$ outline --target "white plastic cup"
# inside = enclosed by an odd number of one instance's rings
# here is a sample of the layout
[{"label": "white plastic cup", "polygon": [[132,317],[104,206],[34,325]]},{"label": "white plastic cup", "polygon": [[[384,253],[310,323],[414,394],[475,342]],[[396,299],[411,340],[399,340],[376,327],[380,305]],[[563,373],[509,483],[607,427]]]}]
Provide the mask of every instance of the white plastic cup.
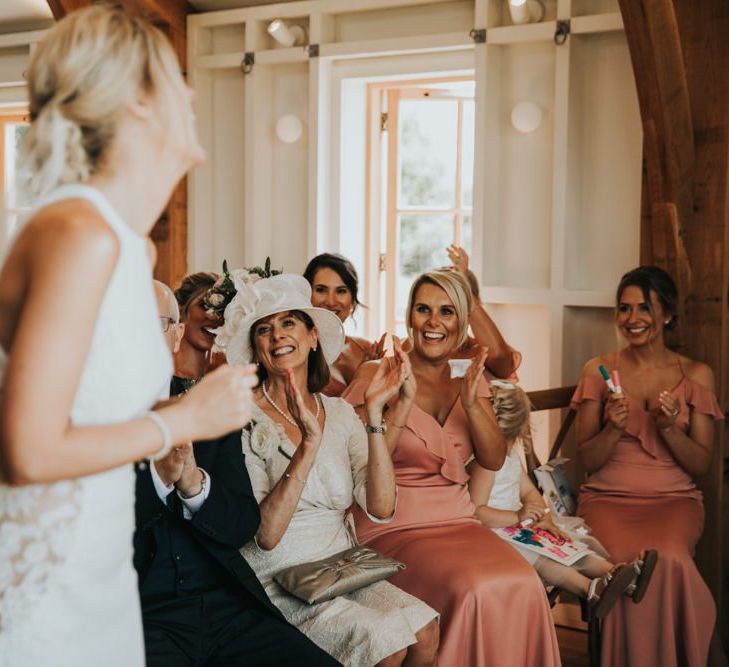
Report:
[{"label": "white plastic cup", "polygon": [[450,378],[457,378],[464,377],[466,373],[472,362],[472,359],[449,359],[448,363],[450,367]]}]

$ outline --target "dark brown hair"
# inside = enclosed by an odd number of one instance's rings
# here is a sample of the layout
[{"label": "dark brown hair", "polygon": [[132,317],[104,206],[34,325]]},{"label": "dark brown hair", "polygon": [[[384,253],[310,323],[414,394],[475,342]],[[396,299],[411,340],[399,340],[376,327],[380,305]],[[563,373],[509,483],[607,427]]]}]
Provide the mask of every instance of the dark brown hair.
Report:
[{"label": "dark brown hair", "polygon": [[362,305],[358,298],[358,275],[354,266],[350,260],[339,254],[329,253],[322,253],[313,258],[308,264],[302,276],[313,286],[313,282],[316,272],[323,268],[328,268],[336,272],[351,294],[353,305],[352,312],[353,314],[357,306]]},{"label": "dark brown hair", "polygon": [[[308,359],[307,374],[307,387],[310,393],[315,393],[322,391],[330,381],[330,370],[323,353],[321,343],[314,349],[310,350]],[[309,315],[303,311],[299,310],[290,310],[289,314],[305,324],[309,331],[315,328],[315,324]],[[249,335],[249,340],[253,354],[254,361],[256,356],[255,333],[257,325],[261,320],[257,320],[251,327]],[[257,370],[260,385],[269,377],[266,369],[262,363],[258,363]]]},{"label": "dark brown hair", "polygon": [[654,315],[651,302],[650,291],[655,292],[665,314],[670,317],[669,323],[665,324],[665,329],[672,330],[676,325],[678,317],[678,295],[675,283],[669,274],[661,268],[656,266],[644,265],[627,272],[621,279],[616,292],[616,305],[620,304],[623,291],[630,286],[638,287],[641,291],[650,311]]},{"label": "dark brown hair", "polygon": [[195,299],[206,292],[211,288],[220,277],[219,274],[211,272],[198,272],[187,275],[183,278],[180,284],[174,292],[174,294],[180,308],[180,315],[183,320],[186,316],[190,306]]}]

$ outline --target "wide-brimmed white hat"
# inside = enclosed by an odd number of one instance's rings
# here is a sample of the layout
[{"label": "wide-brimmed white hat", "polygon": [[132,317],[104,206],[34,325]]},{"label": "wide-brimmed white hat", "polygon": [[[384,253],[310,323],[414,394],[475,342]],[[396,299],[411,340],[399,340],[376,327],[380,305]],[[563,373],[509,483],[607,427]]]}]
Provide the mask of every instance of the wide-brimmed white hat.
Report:
[{"label": "wide-brimmed white hat", "polygon": [[297,274],[281,274],[266,278],[259,278],[243,269],[230,273],[237,292],[224,311],[224,325],[216,330],[216,344],[225,350],[227,361],[232,364],[243,364],[252,362],[253,352],[250,342],[250,330],[257,321],[277,313],[295,310],[303,311],[310,316],[318,332],[318,343],[327,362],[331,365],[340,354],[345,342],[345,336],[342,323],[334,313],[311,305],[311,288],[307,280]]}]

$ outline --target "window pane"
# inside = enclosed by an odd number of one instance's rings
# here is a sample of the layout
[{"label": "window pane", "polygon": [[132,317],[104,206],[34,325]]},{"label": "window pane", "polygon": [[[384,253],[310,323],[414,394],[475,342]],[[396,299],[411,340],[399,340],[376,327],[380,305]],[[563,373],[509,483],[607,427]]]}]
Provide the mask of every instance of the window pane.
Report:
[{"label": "window pane", "polygon": [[400,135],[399,140],[400,162],[400,182],[399,207],[455,208],[455,173],[457,149],[457,127],[458,115],[457,102],[450,100],[427,99],[418,101],[405,100],[400,103]]},{"label": "window pane", "polygon": [[463,125],[461,174],[462,182],[462,205],[470,208],[473,204],[473,174],[474,166],[475,120],[475,106],[473,101],[463,101]]},{"label": "window pane", "polygon": [[466,214],[463,218],[461,237],[462,246],[471,257],[472,255],[472,218],[471,214]]},{"label": "window pane", "polygon": [[5,200],[7,208],[24,208],[29,207],[33,204],[29,199],[25,190],[18,187],[18,171],[21,146],[29,127],[26,123],[8,123],[5,128],[5,190]]},{"label": "window pane", "polygon": [[405,320],[405,310],[410,287],[414,279],[423,272],[449,264],[445,248],[453,242],[453,216],[422,216],[411,215],[399,217],[398,265],[395,319]]}]

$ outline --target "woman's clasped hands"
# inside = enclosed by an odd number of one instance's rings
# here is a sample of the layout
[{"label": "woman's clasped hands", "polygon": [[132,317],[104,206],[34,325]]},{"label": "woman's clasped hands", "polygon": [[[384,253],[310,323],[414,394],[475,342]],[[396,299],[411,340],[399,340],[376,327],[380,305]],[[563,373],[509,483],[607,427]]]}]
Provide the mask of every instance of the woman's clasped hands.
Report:
[{"label": "woman's clasped hands", "polygon": [[672,392],[663,390],[658,397],[658,406],[651,411],[655,421],[656,427],[659,431],[669,428],[674,425],[680,412],[680,401]]},{"label": "woman's clasped hands", "polygon": [[[673,426],[680,412],[680,403],[678,399],[672,392],[665,390],[658,395],[657,404],[648,411],[655,421],[656,429],[663,430]],[[627,397],[623,392],[609,394],[606,406],[606,410],[608,422],[621,433],[626,431],[629,412],[629,407]]]}]

